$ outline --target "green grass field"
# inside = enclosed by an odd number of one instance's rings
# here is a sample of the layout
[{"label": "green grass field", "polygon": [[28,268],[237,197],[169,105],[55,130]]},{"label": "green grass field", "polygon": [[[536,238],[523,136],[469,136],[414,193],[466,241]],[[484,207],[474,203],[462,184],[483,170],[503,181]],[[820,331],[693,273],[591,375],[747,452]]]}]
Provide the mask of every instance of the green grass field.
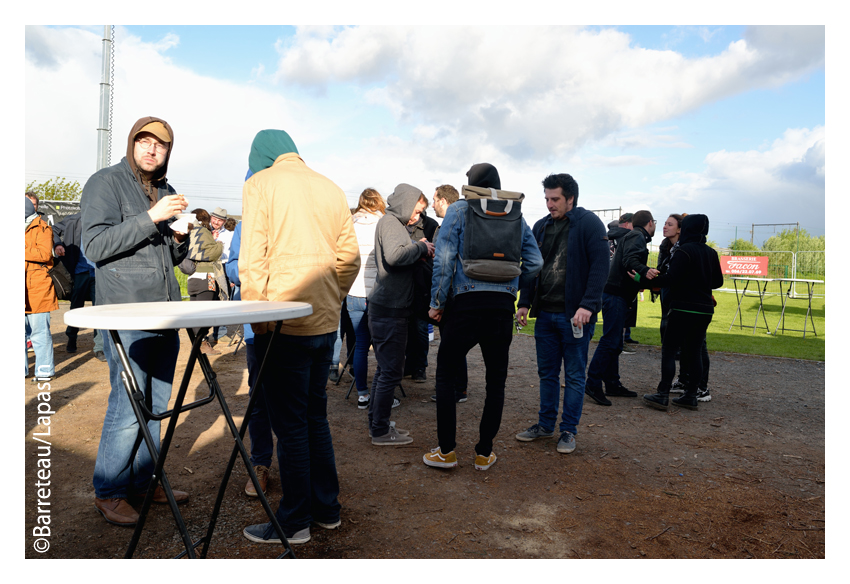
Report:
[{"label": "green grass field", "polygon": [[[823,361],[825,357],[825,298],[814,298],[812,302],[812,315],[817,336],[813,335],[811,320],[807,326],[805,339],[802,332],[782,331],[775,335],[765,332],[764,316],[759,315],[758,323],[761,327],[752,332],[759,304],[757,296],[747,296],[742,303],[743,316],[735,319],[735,325],[729,330],[737,309],[736,294],[716,291],[715,296],[718,303],[714,316],[707,332],[707,343],[709,351],[718,351]],[[661,345],[659,328],[661,316],[660,301],[650,302],[650,294],[647,290],[644,294],[645,301],[638,303],[637,326],[632,328],[631,336],[642,344]],[[784,319],[786,329],[802,329],[808,305],[807,299],[788,299]],[[781,310],[781,296],[765,296],[766,319],[772,333],[776,328]],[[602,333],[602,317],[600,313],[593,340],[598,341]],[[533,334],[534,319],[530,319],[528,325],[522,329],[522,334]],[[744,329],[739,327],[742,320]]]}]

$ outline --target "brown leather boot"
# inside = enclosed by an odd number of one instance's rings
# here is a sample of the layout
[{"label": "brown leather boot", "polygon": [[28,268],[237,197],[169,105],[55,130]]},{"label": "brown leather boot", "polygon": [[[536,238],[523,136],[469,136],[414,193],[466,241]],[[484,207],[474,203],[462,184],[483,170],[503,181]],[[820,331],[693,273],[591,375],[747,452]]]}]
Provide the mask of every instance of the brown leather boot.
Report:
[{"label": "brown leather boot", "polygon": [[202,341],[200,349],[201,353],[209,355],[218,355],[221,353],[215,349],[208,341]]},{"label": "brown leather boot", "polygon": [[[269,468],[261,465],[253,467],[262,491],[265,494],[269,478]],[[257,497],[258,494],[250,477],[246,483],[245,490],[246,495],[250,497]]]},{"label": "brown leather boot", "polygon": [[140,515],[130,506],[126,499],[117,498],[115,499],[103,499],[95,498],[95,507],[108,523],[119,526],[126,527],[134,527]]}]

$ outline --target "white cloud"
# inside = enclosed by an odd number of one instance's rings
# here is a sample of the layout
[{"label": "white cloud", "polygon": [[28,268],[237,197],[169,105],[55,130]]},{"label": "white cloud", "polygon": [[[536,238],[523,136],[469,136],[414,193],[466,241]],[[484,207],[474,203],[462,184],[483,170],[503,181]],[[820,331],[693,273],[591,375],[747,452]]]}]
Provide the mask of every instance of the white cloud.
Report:
[{"label": "white cloud", "polygon": [[393,109],[400,120],[443,126],[474,144],[487,142],[517,160],[550,159],[572,153],[590,140],[599,140],[621,128],[635,128],[678,116],[721,98],[759,87],[773,87],[824,65],[824,27],[752,27],[744,39],[731,43],[720,55],[689,59],[676,52],[643,49],[632,44],[630,35],[611,29],[593,31],[576,27],[364,27],[353,28],[301,27],[290,43],[280,46],[279,78],[283,83],[297,84],[321,91],[332,82],[371,84],[381,87],[381,98],[395,103]]},{"label": "white cloud", "polygon": [[705,170],[695,173],[677,173],[667,177],[672,183],[647,192],[636,192],[631,194],[648,200],[651,208],[658,214],[669,212],[697,212],[706,214],[715,221],[735,224],[799,222],[811,232],[822,233],[825,222],[825,130],[822,125],[811,129],[789,129],[765,149],[744,151],[717,151],[705,157]]}]

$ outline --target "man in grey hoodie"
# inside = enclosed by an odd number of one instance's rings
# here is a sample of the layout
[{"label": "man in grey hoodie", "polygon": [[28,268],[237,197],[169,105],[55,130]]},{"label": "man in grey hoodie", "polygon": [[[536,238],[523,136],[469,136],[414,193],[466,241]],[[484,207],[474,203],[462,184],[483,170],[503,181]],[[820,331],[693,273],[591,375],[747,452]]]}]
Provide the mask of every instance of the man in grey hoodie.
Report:
[{"label": "man in grey hoodie", "polygon": [[387,199],[386,214],[378,221],[375,233],[375,261],[377,269],[375,284],[368,296],[368,322],[377,364],[371,392],[372,398],[369,408],[369,425],[373,445],[389,445],[408,444],[413,441],[407,432],[389,425],[395,387],[399,385],[403,376],[408,323],[412,313],[414,264],[434,255],[434,245],[427,241],[411,241],[406,225],[415,224],[428,202],[421,190],[402,182]]}]

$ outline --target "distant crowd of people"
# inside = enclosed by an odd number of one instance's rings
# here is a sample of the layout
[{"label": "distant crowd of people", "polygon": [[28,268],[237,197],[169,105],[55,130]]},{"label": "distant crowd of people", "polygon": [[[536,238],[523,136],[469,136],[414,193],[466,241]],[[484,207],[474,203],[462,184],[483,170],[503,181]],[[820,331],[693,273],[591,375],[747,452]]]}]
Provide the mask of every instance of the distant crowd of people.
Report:
[{"label": "distant crowd of people", "polygon": [[[290,544],[307,543],[312,525],[331,530],[340,526],[339,482],[327,411],[326,383],[340,376],[341,339],[347,339],[359,409],[366,410],[368,439],[375,446],[406,445],[424,428],[404,429],[390,418],[399,401],[394,392],[406,375],[416,382],[426,381],[429,323],[440,331],[435,373],[437,444],[422,455],[424,465],[441,468],[457,467],[456,407],[467,400],[467,353],[479,345],[485,365],[485,398],[472,464],[484,472],[497,462],[493,442],[500,429],[513,333],[533,318],[540,398],[537,423],[515,435],[522,443],[557,436],[557,452],[573,453],[585,396],[593,403],[610,407],[612,398],[636,398],[621,382],[618,362],[635,321],[637,295],[645,288],[660,296],[663,316],[661,378],[655,393],[643,396],[644,404],[664,411],[671,405],[692,409],[709,399],[706,331],[714,310],[712,291],[723,282],[717,253],[706,245],[709,219],[702,214],[668,216],[657,266],[646,265],[656,222],[648,209],[626,214],[606,227],[595,213],[579,206],[579,186],[570,174],[551,174],[541,181],[548,214],[529,227],[521,213],[524,194],[502,188],[499,172],[491,163],[472,164],[460,193],[451,185],[436,186],[431,203],[420,188],[401,182],[386,199],[373,188],[364,189],[354,210],[349,209],[344,192],[333,181],[309,168],[286,131],[262,130],[252,141],[244,187],[242,221],[230,223],[225,209],[194,209],[194,225],[184,231],[171,228],[189,204],[165,179],[173,143],[172,127],[160,118],[146,117],[135,122],[128,139],[126,156],[117,164],[96,172],[84,185],[79,216],[66,219],[53,233],[26,199],[27,332],[36,351],[35,377],[48,379],[54,375],[48,315],[58,307],[48,273],[55,255],[66,260],[75,280],[73,308],[90,299],[96,304],[182,300],[173,266],[187,274],[190,301],[255,300],[308,302],[314,308],[310,316],[283,321],[279,333],[272,336],[273,322],[243,326],[250,392],[260,392],[250,419],[251,462],[264,492],[268,483],[275,434],[283,495],[275,514]],[[133,449],[139,429],[121,380],[121,367],[111,339],[100,334],[98,350],[108,364],[111,389],[94,471],[95,507],[110,524],[132,527],[139,518],[134,506],[148,490],[154,465],[146,448]],[[164,411],[170,398],[179,345],[178,331],[118,331],[140,385],[150,393],[154,411]],[[281,542],[271,522],[244,527],[243,536],[256,543]],[[202,351],[211,355],[226,331],[213,331],[203,342]],[[601,338],[589,363],[588,354],[600,310],[603,318]],[[371,347],[378,366],[368,384],[368,354]],[[262,384],[255,383],[260,360],[268,353]],[[68,351],[76,350],[76,329],[68,329]],[[157,486],[153,502],[167,502],[161,486]],[[159,421],[147,423],[158,444]],[[250,497],[259,495],[250,479],[244,490]],[[174,491],[178,503],[188,501],[189,493]],[[426,215],[431,205],[441,224]],[[675,382],[677,355],[682,366]]]}]

